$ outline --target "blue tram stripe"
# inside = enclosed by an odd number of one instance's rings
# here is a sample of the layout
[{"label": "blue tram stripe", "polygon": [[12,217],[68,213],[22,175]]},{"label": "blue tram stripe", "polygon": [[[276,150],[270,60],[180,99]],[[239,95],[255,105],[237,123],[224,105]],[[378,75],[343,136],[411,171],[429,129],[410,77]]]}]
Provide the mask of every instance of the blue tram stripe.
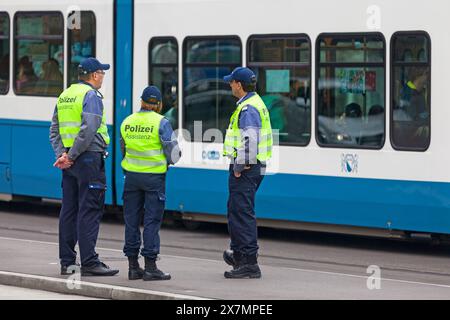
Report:
[{"label": "blue tram stripe", "polygon": [[[450,233],[450,183],[351,178],[330,177],[307,175],[278,174],[266,176],[257,194],[256,211],[258,218],[367,227],[439,233]],[[193,169],[171,168],[168,174],[167,191],[167,210],[180,210],[180,205],[185,212],[202,212],[222,215],[226,215],[228,171]]]}]

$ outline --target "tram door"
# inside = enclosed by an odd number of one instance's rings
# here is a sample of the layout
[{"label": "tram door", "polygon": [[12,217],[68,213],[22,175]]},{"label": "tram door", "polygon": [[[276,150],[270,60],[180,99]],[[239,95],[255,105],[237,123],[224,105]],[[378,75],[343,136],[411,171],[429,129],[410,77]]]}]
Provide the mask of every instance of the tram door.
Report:
[{"label": "tram door", "polygon": [[11,184],[12,177],[11,172],[11,126],[0,126],[0,136],[2,140],[0,147],[0,194],[6,194],[10,195],[12,193]]},{"label": "tram door", "polygon": [[115,135],[114,148],[114,159],[115,165],[114,174],[115,178],[116,204],[121,205],[123,204],[122,196],[124,183],[123,175],[123,171],[121,167],[122,155],[120,143],[120,126],[124,119],[132,113],[132,60],[133,36],[132,32],[133,28],[133,8],[130,0],[119,0],[115,2],[116,8],[116,21],[115,40],[116,44],[115,73],[115,91],[114,126]]}]

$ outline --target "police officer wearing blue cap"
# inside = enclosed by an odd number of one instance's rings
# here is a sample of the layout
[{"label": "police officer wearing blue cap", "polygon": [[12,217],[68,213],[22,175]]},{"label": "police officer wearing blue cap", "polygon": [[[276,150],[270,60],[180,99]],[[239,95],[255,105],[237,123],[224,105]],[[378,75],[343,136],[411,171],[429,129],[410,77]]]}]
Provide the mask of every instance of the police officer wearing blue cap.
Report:
[{"label": "police officer wearing blue cap", "polygon": [[73,84],[60,95],[54,113],[50,130],[50,140],[57,159],[53,166],[62,169],[63,176],[62,181],[63,196],[59,222],[59,252],[62,275],[69,275],[77,270],[75,245],[78,241],[81,260],[81,275],[86,276],[111,276],[117,274],[119,270],[112,269],[100,261],[95,249],[98,235],[100,222],[103,214],[106,186],[105,165],[106,149],[110,141],[107,129],[102,96],[98,90],[101,88],[106,70],[110,68],[110,64],[103,64],[94,58],[86,58],[78,67],[79,83]]},{"label": "police officer wearing blue cap", "polygon": [[[167,280],[171,278],[170,274],[163,272],[157,268],[156,263],[157,257],[160,252],[160,243],[159,232],[163,217],[165,202],[165,187],[166,173],[170,164],[175,164],[181,156],[177,140],[169,121],[160,114],[162,107],[161,91],[156,86],[150,86],[144,89],[141,98],[141,109],[124,120],[121,126],[121,143],[124,156],[122,164],[125,174],[125,182],[123,195],[124,205],[125,235],[125,244],[123,250],[129,261],[129,280],[143,279],[144,281],[155,280]],[[140,229],[141,213],[144,208],[144,215],[143,248],[141,250],[141,234]],[[138,261],[139,251],[145,259],[145,270],[141,269]]]},{"label": "police officer wearing blue cap", "polygon": [[225,251],[223,255],[224,261],[234,268],[224,273],[225,278],[261,278],[261,272],[257,262],[258,251],[256,214],[254,209],[256,193],[264,177],[266,163],[272,156],[272,132],[268,110],[260,97],[256,92],[256,77],[251,69],[240,67],[234,70],[230,75],[224,77],[224,81],[228,82],[232,90],[232,94],[239,99],[235,110],[230,119],[230,123],[226,133],[224,144],[224,155],[231,159],[229,176],[228,223],[228,228],[230,236],[230,249]]}]

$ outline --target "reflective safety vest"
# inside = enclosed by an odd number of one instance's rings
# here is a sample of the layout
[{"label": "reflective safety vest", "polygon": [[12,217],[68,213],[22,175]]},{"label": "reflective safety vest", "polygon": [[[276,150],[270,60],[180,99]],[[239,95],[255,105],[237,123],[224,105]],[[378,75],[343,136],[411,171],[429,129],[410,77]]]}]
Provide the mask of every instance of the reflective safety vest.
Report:
[{"label": "reflective safety vest", "polygon": [[231,117],[229,126],[226,132],[223,155],[236,158],[238,149],[242,146],[242,142],[241,133],[238,125],[240,112],[244,106],[250,105],[256,108],[259,112],[262,124],[262,128],[260,130],[257,159],[262,162],[270,159],[272,155],[272,145],[273,147],[272,131],[269,113],[264,103],[258,94],[255,94],[238,105]]},{"label": "reflective safety vest", "polygon": [[121,164],[123,169],[130,172],[164,174],[167,170],[167,160],[164,154],[162,145],[159,134],[160,122],[164,117],[156,112],[137,112],[127,117],[123,122],[121,126],[121,134],[125,144],[126,154]]},{"label": "reflective safety vest", "polygon": [[[58,97],[57,107],[59,127],[59,131],[64,147],[69,148],[73,146],[75,139],[78,135],[82,122],[83,102],[86,94],[90,91],[95,89],[86,84],[79,83],[73,84]],[[107,129],[105,112],[103,112],[102,121],[100,127],[97,131],[102,137],[106,144],[109,144],[110,140]]]}]

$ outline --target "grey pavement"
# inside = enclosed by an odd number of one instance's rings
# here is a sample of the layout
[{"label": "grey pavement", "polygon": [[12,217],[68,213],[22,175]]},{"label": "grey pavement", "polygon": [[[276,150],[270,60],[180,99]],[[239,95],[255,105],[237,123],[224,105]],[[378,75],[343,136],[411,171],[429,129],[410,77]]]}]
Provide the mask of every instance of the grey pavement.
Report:
[{"label": "grey pavement", "polygon": [[[120,273],[113,277],[84,277],[80,280],[91,283],[202,298],[221,299],[256,299],[261,300],[296,299],[450,299],[450,275],[447,267],[450,261],[446,247],[436,249],[424,244],[401,244],[387,240],[333,237],[321,234],[274,232],[275,236],[263,235],[260,242],[261,250],[260,263],[264,278],[256,280],[225,280],[222,273],[229,268],[221,259],[221,252],[228,244],[228,236],[222,227],[209,226],[202,230],[193,232],[166,227],[161,230],[162,254],[158,266],[163,270],[172,274],[172,280],[159,282],[127,281],[127,262],[122,252],[123,225],[106,220],[102,225],[97,249],[101,259],[111,266],[120,269]],[[59,274],[57,237],[57,217],[51,215],[0,213],[0,270],[5,271],[63,279]],[[380,289],[370,290],[367,285],[369,275],[366,268],[372,265],[381,266]],[[376,278],[368,284],[377,284]]]},{"label": "grey pavement", "polygon": [[37,290],[10,286],[0,285],[0,300],[100,300],[96,298],[86,297],[78,295],[73,295],[63,294],[45,291],[41,290]]}]

